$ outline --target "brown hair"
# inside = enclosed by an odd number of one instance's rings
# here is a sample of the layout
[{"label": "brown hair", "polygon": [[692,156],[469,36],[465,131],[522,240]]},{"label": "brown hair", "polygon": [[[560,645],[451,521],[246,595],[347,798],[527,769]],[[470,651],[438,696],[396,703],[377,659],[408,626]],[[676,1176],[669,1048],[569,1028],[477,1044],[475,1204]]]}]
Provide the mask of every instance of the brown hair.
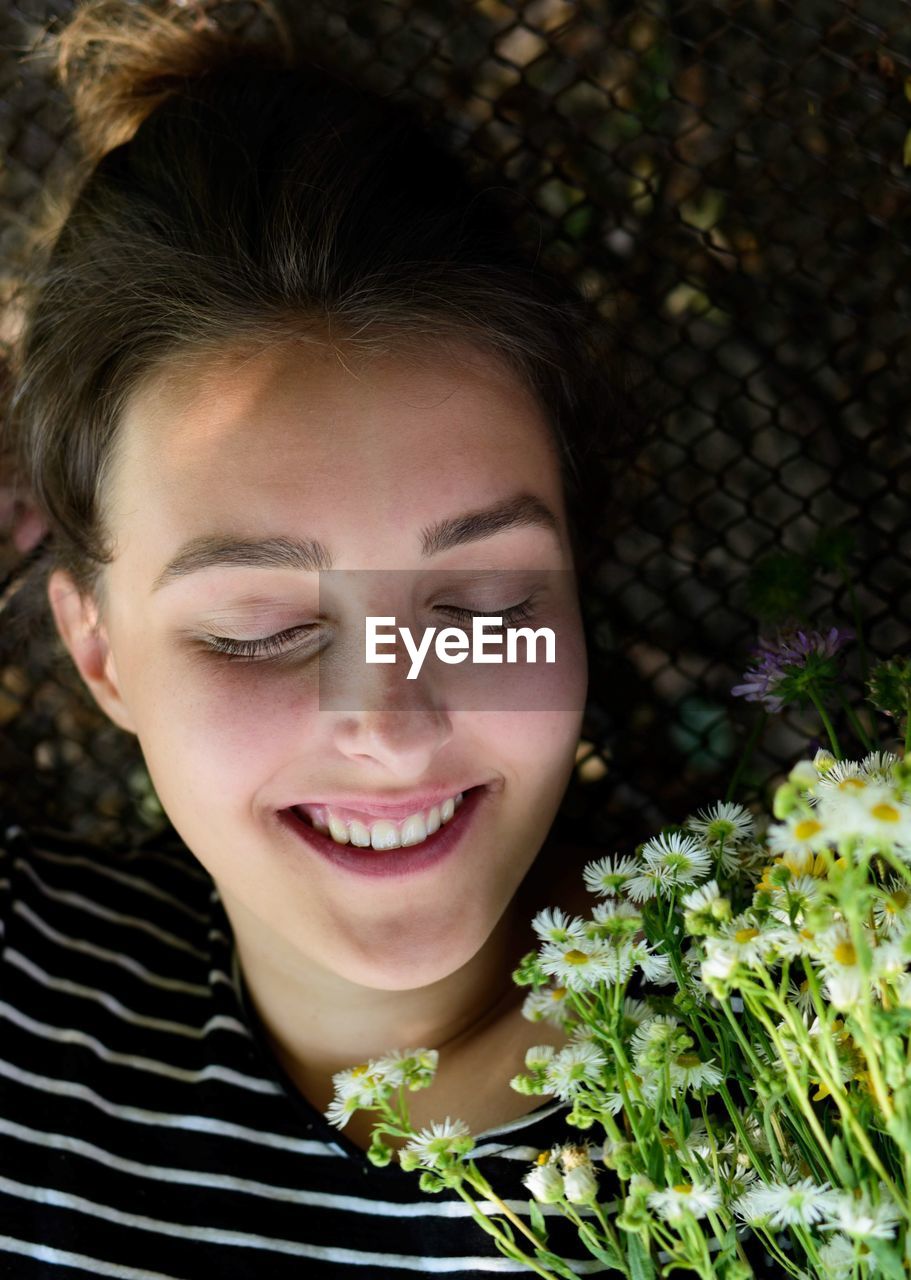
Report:
[{"label": "brown hair", "polygon": [[611,466],[645,428],[628,361],[620,361],[609,325],[572,285],[543,269],[521,245],[514,225],[522,198],[470,159],[457,158],[443,125],[423,109],[353,83],[301,38],[296,45],[265,0],[257,8],[273,21],[269,39],[238,39],[186,4],[161,11],[124,0],[87,0],[49,44],[57,74],[71,96],[84,161],[67,198],[54,206],[35,242],[33,262],[18,287],[17,301],[25,320],[14,346],[0,453],[47,520],[50,532],[37,566],[42,592],[47,573],[61,567],[104,611],[103,568],[113,558],[103,495],[123,408],[131,392],[151,374],[178,360],[234,346],[325,334],[372,353],[436,339],[465,339],[504,359],[543,404],[558,448],[577,567],[583,587],[613,494],[607,489]]}]

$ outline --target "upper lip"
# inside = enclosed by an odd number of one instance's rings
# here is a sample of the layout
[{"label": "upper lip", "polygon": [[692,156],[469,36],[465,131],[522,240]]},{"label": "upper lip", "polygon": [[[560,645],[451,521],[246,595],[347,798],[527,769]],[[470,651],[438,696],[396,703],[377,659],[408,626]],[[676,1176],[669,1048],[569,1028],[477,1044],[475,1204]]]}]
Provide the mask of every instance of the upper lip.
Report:
[{"label": "upper lip", "polygon": [[401,820],[417,812],[425,812],[447,800],[478,786],[491,786],[491,783],[471,783],[467,784],[451,784],[446,787],[415,794],[406,799],[397,798],[390,793],[363,794],[355,796],[323,795],[296,802],[291,808],[319,805],[331,808],[350,809],[394,820]]}]

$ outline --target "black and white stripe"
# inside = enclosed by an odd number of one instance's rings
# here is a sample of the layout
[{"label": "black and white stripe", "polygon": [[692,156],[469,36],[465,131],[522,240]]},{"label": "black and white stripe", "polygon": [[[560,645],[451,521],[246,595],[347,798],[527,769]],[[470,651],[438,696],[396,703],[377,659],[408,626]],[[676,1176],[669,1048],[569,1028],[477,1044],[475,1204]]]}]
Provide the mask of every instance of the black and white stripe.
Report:
[{"label": "black and white stripe", "polygon": [[[5,822],[0,828],[0,1028],[0,1275],[18,1280],[118,1277],[124,1280],[300,1280],[305,1277],[436,1275],[455,1280],[488,1273],[532,1274],[500,1254],[453,1190],[430,1197],[396,1163],[379,1170],[289,1084],[244,1003],[227,918],[211,878],[180,844],[115,853],[51,831],[29,833]],[[549,1102],[531,1114],[479,1136],[477,1162],[509,1207],[528,1221],[528,1197],[520,1179],[537,1153],[566,1138],[565,1103]],[[552,1249],[570,1259],[579,1275],[605,1272],[557,1210],[545,1207]]]}]

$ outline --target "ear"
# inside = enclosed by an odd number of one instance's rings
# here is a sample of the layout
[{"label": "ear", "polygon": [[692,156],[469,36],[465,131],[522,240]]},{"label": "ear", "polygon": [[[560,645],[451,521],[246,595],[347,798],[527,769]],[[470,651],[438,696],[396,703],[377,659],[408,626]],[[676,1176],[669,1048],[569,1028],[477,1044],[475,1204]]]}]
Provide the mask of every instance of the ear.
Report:
[{"label": "ear", "polygon": [[137,733],[128,709],[121,695],[116,668],[104,625],[98,622],[97,606],[93,600],[81,597],[68,574],[61,570],[55,570],[48,579],[47,593],[57,630],[83,680],[102,711],[116,724],[129,733]]}]

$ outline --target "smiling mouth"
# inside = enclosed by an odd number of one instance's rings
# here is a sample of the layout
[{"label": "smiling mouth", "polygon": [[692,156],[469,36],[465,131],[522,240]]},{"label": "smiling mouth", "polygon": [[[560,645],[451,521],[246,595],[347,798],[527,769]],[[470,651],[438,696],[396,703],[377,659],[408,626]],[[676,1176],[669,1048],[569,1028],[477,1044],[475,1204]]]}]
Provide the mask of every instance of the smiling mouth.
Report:
[{"label": "smiling mouth", "polygon": [[480,785],[465,790],[462,803],[453,809],[453,817],[432,833],[410,845],[388,844],[375,849],[372,842],[375,830],[371,834],[371,843],[365,846],[335,842],[330,834],[318,831],[311,821],[299,814],[296,806],[279,811],[278,818],[312,852],[347,873],[372,877],[397,878],[428,870],[463,848],[467,832],[475,825],[477,813],[496,786]]},{"label": "smiling mouth", "polygon": [[355,848],[379,851],[415,846],[423,843],[452,820],[464,801],[464,797],[484,787],[474,787],[449,798],[425,811],[418,811],[399,821],[382,818],[365,821],[355,817],[347,817],[330,806],[316,805],[294,806],[291,811],[304,823],[341,846],[349,845]]}]

